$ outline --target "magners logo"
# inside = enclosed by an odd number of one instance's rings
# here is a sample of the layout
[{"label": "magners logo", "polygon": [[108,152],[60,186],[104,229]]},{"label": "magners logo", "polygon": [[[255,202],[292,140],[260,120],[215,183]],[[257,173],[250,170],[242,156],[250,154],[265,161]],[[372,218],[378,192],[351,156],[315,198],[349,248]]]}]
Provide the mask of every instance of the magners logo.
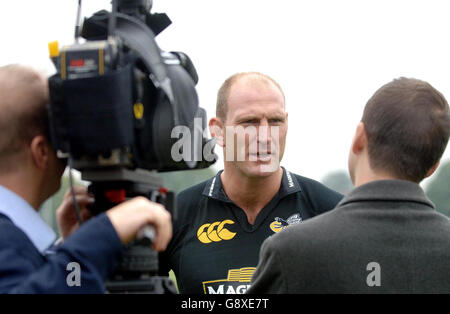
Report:
[{"label": "magners logo", "polygon": [[204,224],[198,229],[197,234],[198,239],[203,243],[218,242],[224,240],[229,240],[233,239],[237,232],[232,232],[225,228],[225,226],[230,224],[234,224],[234,221],[227,219],[227,220]]},{"label": "magners logo", "polygon": [[250,286],[251,279],[253,274],[256,269],[255,267],[246,267],[238,269],[232,269],[228,271],[228,275],[226,279],[222,279],[203,282],[203,288],[205,294],[241,294],[245,293]]}]

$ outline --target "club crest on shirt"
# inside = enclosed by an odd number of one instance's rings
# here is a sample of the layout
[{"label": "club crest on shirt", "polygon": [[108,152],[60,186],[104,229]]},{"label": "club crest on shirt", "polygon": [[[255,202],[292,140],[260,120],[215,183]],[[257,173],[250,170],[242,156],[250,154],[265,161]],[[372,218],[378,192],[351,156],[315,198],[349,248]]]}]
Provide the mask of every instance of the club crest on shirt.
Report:
[{"label": "club crest on shirt", "polygon": [[270,224],[270,228],[273,232],[277,233],[291,225],[293,225],[302,222],[302,219],[299,213],[298,213],[288,217],[285,221],[285,219],[279,217],[275,217],[273,222]]}]

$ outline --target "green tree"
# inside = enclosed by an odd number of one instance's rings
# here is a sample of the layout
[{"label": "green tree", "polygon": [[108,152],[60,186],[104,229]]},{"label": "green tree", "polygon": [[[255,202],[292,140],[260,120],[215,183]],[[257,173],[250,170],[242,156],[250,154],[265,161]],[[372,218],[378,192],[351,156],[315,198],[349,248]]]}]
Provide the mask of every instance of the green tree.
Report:
[{"label": "green tree", "polygon": [[341,170],[337,170],[327,174],[321,181],[323,184],[332,189],[336,191],[345,195],[346,194],[353,189],[353,185],[347,171]]},{"label": "green tree", "polygon": [[427,186],[425,190],[427,195],[430,199],[436,206],[436,209],[440,212],[450,217],[450,161],[445,162],[438,168],[438,172],[434,178],[430,182]]}]

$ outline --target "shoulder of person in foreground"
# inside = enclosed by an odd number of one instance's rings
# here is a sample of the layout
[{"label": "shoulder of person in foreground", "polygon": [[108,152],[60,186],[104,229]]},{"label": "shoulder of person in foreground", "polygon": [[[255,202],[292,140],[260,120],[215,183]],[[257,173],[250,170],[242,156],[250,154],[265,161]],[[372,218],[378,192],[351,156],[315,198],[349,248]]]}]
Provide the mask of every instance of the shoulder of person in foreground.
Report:
[{"label": "shoulder of person in foreground", "polygon": [[315,180],[295,174],[294,174],[301,188],[303,194],[306,198],[315,214],[316,215],[326,212],[335,208],[337,204],[341,201],[344,196],[340,193],[329,188],[323,184]]},{"label": "shoulder of person in foreground", "polygon": [[122,250],[121,242],[106,215],[100,215],[82,225],[79,230],[53,251],[45,256],[39,253],[25,234],[10,221],[2,218],[0,244],[0,293],[104,293],[103,281],[112,270],[116,261]]},{"label": "shoulder of person in foreground", "polygon": [[251,284],[250,288],[246,291],[246,294],[281,294],[288,293],[288,289],[286,277],[286,270],[284,267],[283,258],[280,252],[280,247],[275,244],[273,240],[274,236],[270,236],[262,243],[260,250],[259,261],[256,269],[252,276]]}]

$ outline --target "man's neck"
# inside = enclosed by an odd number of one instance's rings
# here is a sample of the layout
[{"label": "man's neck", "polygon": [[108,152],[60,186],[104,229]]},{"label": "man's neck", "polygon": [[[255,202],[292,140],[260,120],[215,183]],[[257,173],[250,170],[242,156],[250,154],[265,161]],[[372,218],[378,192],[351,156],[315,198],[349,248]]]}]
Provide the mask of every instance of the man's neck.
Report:
[{"label": "man's neck", "polygon": [[376,172],[369,168],[366,168],[366,169],[357,174],[355,179],[354,186],[357,187],[365,184],[370,182],[382,180],[396,180],[400,179],[386,172],[382,172],[380,171]]},{"label": "man's neck", "polygon": [[27,202],[37,211],[41,207],[42,202],[39,196],[35,191],[36,189],[32,188],[32,184],[28,181],[17,175],[5,175],[0,177],[0,185],[1,185],[13,192],[19,196]]},{"label": "man's neck", "polygon": [[229,170],[225,169],[221,175],[221,179],[223,187],[228,197],[246,213],[249,223],[253,225],[259,213],[273,198],[278,192],[280,187],[283,174],[283,170],[280,166],[278,170],[267,176],[259,177],[248,177],[237,171]]}]

